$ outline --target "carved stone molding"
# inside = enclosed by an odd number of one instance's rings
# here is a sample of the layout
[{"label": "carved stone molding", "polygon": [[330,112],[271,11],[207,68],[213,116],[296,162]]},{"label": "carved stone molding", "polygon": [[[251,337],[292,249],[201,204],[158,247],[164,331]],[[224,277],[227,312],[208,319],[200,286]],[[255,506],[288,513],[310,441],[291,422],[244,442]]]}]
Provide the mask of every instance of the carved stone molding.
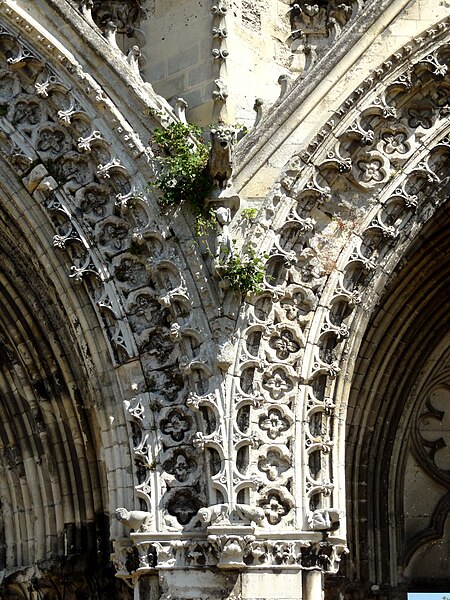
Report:
[{"label": "carved stone molding", "polygon": [[229,54],[227,42],[228,35],[227,22],[226,18],[229,10],[229,6],[227,0],[212,0],[211,12],[212,18],[211,30],[212,38],[212,48],[211,53],[214,65],[213,65],[215,76],[214,85],[211,94],[214,104],[214,108],[212,118],[212,122],[221,122],[226,119],[226,106],[228,95],[226,83],[226,64]]},{"label": "carved stone molding", "polygon": [[[442,201],[436,190],[448,190],[448,126],[449,56],[445,23],[394,56],[356,90],[305,150],[290,161],[249,233],[267,254],[264,290],[239,308],[239,299],[220,290],[177,208],[171,215],[161,215],[154,195],[143,190],[152,173],[152,154],[90,75],[55,50],[48,39],[30,27],[28,41],[21,41],[17,28],[26,28],[23,20],[0,29],[0,43],[13,50],[1,55],[0,104],[5,107],[0,123],[0,155],[41,209],[49,226],[51,245],[73,286],[82,285],[91,302],[118,374],[125,365],[136,374],[122,398],[133,460],[131,471],[137,506],[118,507],[119,520],[130,528],[132,547],[118,539],[113,557],[120,577],[133,582],[140,576],[171,569],[265,570],[317,570],[334,573],[345,550],[345,537],[339,530],[344,520],[339,458],[342,406],[334,391],[347,350],[358,336],[353,320],[375,302],[377,285]],[[297,5],[306,39],[323,39],[347,23],[345,4]],[[220,212],[216,259],[234,247],[231,210]],[[213,8],[216,60],[223,65],[226,5],[219,2]],[[213,171],[220,188],[225,188],[232,174],[229,154]],[[3,459],[20,474],[23,468],[13,445]],[[216,104],[224,104],[226,90],[217,82]],[[0,4],[8,22],[17,19],[11,7]],[[108,38],[113,44],[116,25],[108,18]],[[437,418],[432,402],[425,418]]]},{"label": "carved stone molding", "polygon": [[342,2],[338,0],[310,2],[309,0],[292,0],[290,8],[291,40],[291,51],[295,54],[303,54],[303,65],[294,65],[298,68],[307,68],[316,60],[317,56],[321,54],[332,45],[335,40],[340,36],[345,26],[364,8],[364,0],[346,0]]},{"label": "carved stone molding", "polygon": [[346,552],[344,544],[329,541],[326,537],[315,540],[298,539],[294,537],[282,538],[273,537],[269,541],[263,533],[255,534],[254,528],[247,526],[242,527],[230,526],[212,526],[208,528],[206,537],[200,537],[194,533],[175,539],[174,535],[164,537],[141,533],[132,533],[131,538],[138,553],[138,562],[134,565],[127,564],[126,556],[129,550],[125,547],[115,554],[115,561],[119,565],[118,576],[125,579],[132,579],[166,569],[201,569],[217,567],[224,570],[233,569],[265,570],[269,568],[277,572],[321,569],[328,573],[337,573],[342,553]]},{"label": "carved stone molding", "polygon": [[[196,284],[174,240],[167,241],[167,223],[159,216],[158,223],[154,223],[154,214],[159,212],[155,198],[142,192],[146,183],[145,177],[137,173],[136,160],[149,180],[152,175],[148,162],[152,156],[91,77],[62,57],[54,64],[45,60],[38,50],[33,50],[12,31],[1,28],[0,43],[8,47],[13,39],[14,50],[1,64],[1,101],[9,106],[0,124],[0,153],[41,207],[54,227],[53,248],[67,268],[67,276],[74,284],[84,286],[92,302],[116,365],[125,364],[139,355],[142,369],[134,394],[125,401],[133,455],[136,496],[144,508],[160,515],[154,522],[163,530],[179,529],[207,503],[207,475],[203,468],[203,452],[192,444],[199,427],[194,414],[186,404],[189,391],[202,394],[208,391],[214,354],[204,336],[210,327],[198,308]],[[202,298],[206,301],[208,290],[204,285]],[[190,257],[193,272],[197,256]],[[13,10],[1,6],[13,18]],[[218,340],[223,335],[216,323]],[[100,104],[102,116],[97,112]]]}]

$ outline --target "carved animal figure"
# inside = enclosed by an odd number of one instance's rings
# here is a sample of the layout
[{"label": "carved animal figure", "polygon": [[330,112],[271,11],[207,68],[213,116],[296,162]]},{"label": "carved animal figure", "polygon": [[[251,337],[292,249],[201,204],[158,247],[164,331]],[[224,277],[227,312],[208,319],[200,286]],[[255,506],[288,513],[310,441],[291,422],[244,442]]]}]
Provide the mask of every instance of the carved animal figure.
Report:
[{"label": "carved animal figure", "polygon": [[197,515],[193,517],[187,526],[187,529],[193,529],[198,526],[202,528],[206,527],[207,525],[228,520],[228,506],[224,504],[219,504],[208,507],[200,508]]},{"label": "carved animal figure", "polygon": [[237,504],[235,508],[230,513],[228,505],[224,504],[219,504],[208,507],[200,508],[196,516],[192,518],[186,529],[193,529],[199,527],[203,528],[209,525],[222,524],[226,526],[244,524],[251,524],[260,525],[265,517],[263,509],[242,504]]},{"label": "carved animal figure", "polygon": [[234,251],[233,242],[229,230],[229,224],[231,221],[231,211],[229,208],[221,207],[215,211],[218,233],[216,240],[216,261],[217,267],[224,266],[232,256]]},{"label": "carved animal figure", "polygon": [[251,524],[260,525],[262,522],[265,516],[264,510],[262,508],[249,506],[244,504],[237,504],[236,507],[235,512],[239,519],[244,521],[248,520]]},{"label": "carved animal figure", "polygon": [[127,55],[127,62],[136,73],[139,74],[139,60],[142,54],[140,49],[138,45],[134,45],[129,51]]},{"label": "carved animal figure", "polygon": [[115,514],[118,521],[124,523],[126,526],[135,531],[149,531],[152,523],[153,517],[151,513],[143,511],[135,510],[128,511],[126,508],[121,507],[117,508]]},{"label": "carved animal figure", "polygon": [[222,125],[215,128],[211,129],[211,147],[209,159],[209,168],[213,183],[217,187],[224,189],[227,185],[232,176],[233,162],[233,145],[235,141],[235,132],[233,128]]},{"label": "carved animal figure", "polygon": [[329,509],[319,509],[309,513],[308,518],[308,522],[310,529],[322,531],[327,530],[334,530],[338,529],[339,525],[339,521],[341,517],[341,512],[337,509],[331,508]]}]

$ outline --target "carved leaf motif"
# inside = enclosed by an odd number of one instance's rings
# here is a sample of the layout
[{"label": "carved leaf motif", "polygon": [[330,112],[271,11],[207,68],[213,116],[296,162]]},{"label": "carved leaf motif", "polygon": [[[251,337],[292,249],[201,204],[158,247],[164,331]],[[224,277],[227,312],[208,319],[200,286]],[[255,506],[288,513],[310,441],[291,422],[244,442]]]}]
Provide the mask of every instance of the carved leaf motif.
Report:
[{"label": "carved leaf motif", "polygon": [[177,481],[181,483],[186,483],[197,468],[195,461],[187,448],[185,449],[178,449],[172,453],[169,459],[163,463],[163,467],[166,472],[174,476]]},{"label": "carved leaf motif", "polygon": [[362,173],[362,180],[367,183],[374,182],[374,183],[382,181],[384,176],[382,170],[382,164],[381,160],[375,160],[368,161],[361,161],[357,164]]},{"label": "carved leaf motif", "polygon": [[35,125],[39,123],[42,116],[42,112],[38,103],[34,102],[19,101],[16,105],[15,110],[12,117],[14,121],[18,124],[24,124]]},{"label": "carved leaf motif", "polygon": [[169,413],[166,418],[161,421],[161,428],[162,432],[170,436],[174,441],[179,442],[185,438],[185,433],[191,429],[192,423],[192,419],[174,409],[174,410]]},{"label": "carved leaf motif", "polygon": [[388,132],[384,133],[382,137],[384,142],[384,151],[388,154],[392,154],[395,152],[402,154],[405,154],[408,150],[408,144],[405,143],[406,138],[406,134],[402,132]]},{"label": "carved leaf motif", "polygon": [[408,110],[409,120],[409,125],[414,129],[418,127],[422,127],[428,130],[432,125],[432,109],[430,105],[423,104],[413,107]]},{"label": "carved leaf motif", "polygon": [[281,360],[287,359],[290,355],[299,351],[301,346],[294,340],[294,335],[288,330],[282,330],[280,333],[272,337],[269,342],[270,347],[276,350],[276,356]]},{"label": "carved leaf motif", "polygon": [[43,129],[40,133],[37,143],[37,150],[44,152],[48,152],[56,155],[62,152],[64,145],[65,138],[63,132],[56,129],[53,130],[49,129]]},{"label": "carved leaf motif", "polygon": [[109,198],[106,189],[92,186],[89,186],[84,192],[80,207],[82,211],[95,217],[101,218],[105,216],[107,212],[107,206]]},{"label": "carved leaf motif", "polygon": [[265,472],[267,477],[270,481],[274,481],[279,478],[282,474],[290,468],[290,465],[288,461],[282,457],[280,451],[276,450],[269,450],[266,457],[261,459],[258,463],[258,467],[260,471]]}]

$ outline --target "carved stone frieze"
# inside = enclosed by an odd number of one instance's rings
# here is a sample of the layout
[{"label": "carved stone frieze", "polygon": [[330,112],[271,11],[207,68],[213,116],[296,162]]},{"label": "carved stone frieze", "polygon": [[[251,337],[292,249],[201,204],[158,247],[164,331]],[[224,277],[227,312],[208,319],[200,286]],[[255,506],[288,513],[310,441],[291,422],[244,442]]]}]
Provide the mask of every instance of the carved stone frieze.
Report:
[{"label": "carved stone frieze", "polygon": [[116,563],[120,565],[118,576],[131,579],[135,574],[142,575],[168,569],[201,569],[215,567],[225,570],[230,569],[273,569],[282,571],[302,569],[306,570],[319,568],[329,573],[337,572],[342,554],[347,551],[342,544],[332,543],[326,536],[313,541],[305,539],[267,539],[263,536],[256,534],[250,526],[243,527],[209,526],[205,537],[192,536],[188,538],[181,538],[172,533],[170,539],[145,532],[132,533],[131,537],[138,552],[138,561],[135,566],[135,572],[127,558],[129,554],[129,546],[118,547],[115,556]]},{"label": "carved stone frieze", "polygon": [[357,15],[359,11],[363,9],[364,0],[346,0],[342,2],[338,0],[319,1],[315,2],[308,0],[292,0],[290,8],[291,40],[291,52],[304,54],[304,59],[295,67],[300,68],[309,67],[312,62],[338,38],[349,21]]}]

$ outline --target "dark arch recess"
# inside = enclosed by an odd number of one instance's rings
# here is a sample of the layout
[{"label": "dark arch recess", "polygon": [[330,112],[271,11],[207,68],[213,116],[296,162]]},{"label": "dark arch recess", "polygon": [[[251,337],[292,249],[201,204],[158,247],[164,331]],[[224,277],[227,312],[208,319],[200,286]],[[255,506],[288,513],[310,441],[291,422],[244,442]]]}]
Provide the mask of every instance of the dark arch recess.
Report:
[{"label": "dark arch recess", "polygon": [[[402,501],[405,457],[408,440],[406,435],[399,443],[399,435],[411,427],[410,421],[413,410],[407,404],[422,367],[448,334],[450,323],[449,275],[450,259],[448,240],[450,228],[450,206],[448,201],[424,227],[402,258],[391,278],[366,330],[358,355],[348,406],[346,448],[347,522],[350,552],[340,573],[339,589],[356,590],[372,598],[371,587],[382,582],[389,596],[399,593],[399,599],[408,590],[423,588],[423,582],[409,581],[401,577],[404,557],[408,555],[403,527]],[[426,590],[450,589],[450,579],[426,582]],[[330,579],[330,597],[338,582]],[[398,576],[393,574],[392,564],[396,564]]]},{"label": "dark arch recess", "polygon": [[[92,597],[101,589],[114,591],[117,584],[110,561],[109,495],[107,466],[104,461],[102,433],[105,429],[104,397],[90,352],[93,342],[87,343],[75,311],[67,313],[67,298],[64,302],[55,284],[57,277],[50,267],[56,256],[51,244],[44,250],[36,237],[27,235],[20,222],[9,213],[6,195],[2,193],[0,217],[0,571],[5,573],[0,592],[7,597],[28,597],[30,581],[43,593],[60,593],[67,579],[81,597]],[[95,322],[81,285],[76,293],[89,324]],[[28,223],[33,222],[33,215],[27,214]],[[62,263],[62,274],[67,267]],[[102,383],[107,383],[106,374]]]}]

